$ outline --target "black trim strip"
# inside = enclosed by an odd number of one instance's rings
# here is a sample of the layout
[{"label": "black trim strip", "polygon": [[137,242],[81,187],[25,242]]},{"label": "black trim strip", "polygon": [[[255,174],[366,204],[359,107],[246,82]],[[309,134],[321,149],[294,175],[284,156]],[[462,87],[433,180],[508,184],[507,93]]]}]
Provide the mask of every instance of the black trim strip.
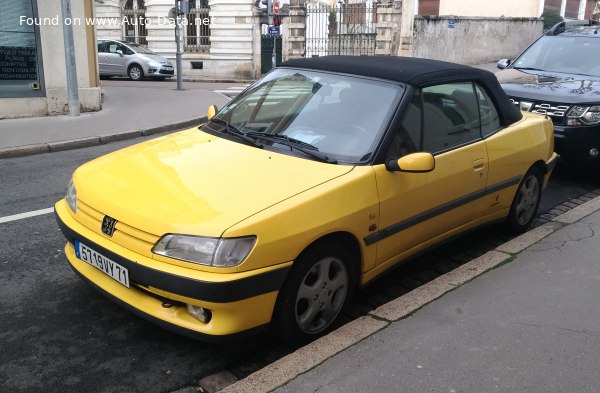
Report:
[{"label": "black trim strip", "polygon": [[487,188],[464,196],[440,206],[434,208],[407,219],[394,224],[367,236],[363,240],[367,246],[371,245],[406,229],[436,216],[444,213],[480,198],[486,195],[519,183],[521,178],[520,175]]},{"label": "black trim strip", "polygon": [[262,325],[239,332],[227,335],[212,335],[188,329],[182,327],[155,317],[140,310],[132,306],[101,288],[82,274],[70,264],[69,264],[73,270],[82,280],[108,299],[112,301],[136,315],[171,332],[201,341],[211,343],[218,343],[229,342],[251,336],[269,329],[269,324]]},{"label": "black trim strip", "polygon": [[291,267],[285,267],[237,280],[222,282],[213,282],[197,280],[156,270],[126,259],[80,235],[66,225],[55,210],[55,217],[59,227],[66,238],[71,243],[76,239],[128,269],[131,282],[153,287],[178,295],[210,302],[221,303],[234,302],[275,291],[280,289]]}]

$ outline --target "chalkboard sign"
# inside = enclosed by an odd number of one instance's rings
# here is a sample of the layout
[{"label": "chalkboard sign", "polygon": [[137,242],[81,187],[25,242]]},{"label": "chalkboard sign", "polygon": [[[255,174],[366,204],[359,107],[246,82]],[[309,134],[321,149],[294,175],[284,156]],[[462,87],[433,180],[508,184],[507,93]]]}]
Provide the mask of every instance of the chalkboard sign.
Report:
[{"label": "chalkboard sign", "polygon": [[0,80],[38,80],[37,65],[37,52],[36,48],[26,47],[16,47],[0,46]]}]

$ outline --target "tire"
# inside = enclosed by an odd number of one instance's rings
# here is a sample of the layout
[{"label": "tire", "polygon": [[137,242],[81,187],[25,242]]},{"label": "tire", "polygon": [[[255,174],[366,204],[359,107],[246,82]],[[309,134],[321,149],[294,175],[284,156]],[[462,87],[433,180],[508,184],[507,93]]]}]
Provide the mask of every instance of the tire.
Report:
[{"label": "tire", "polygon": [[143,79],[144,75],[143,69],[139,66],[140,65],[134,64],[129,67],[128,71],[128,75],[131,80],[138,81]]},{"label": "tire", "polygon": [[535,217],[538,208],[540,203],[542,192],[542,185],[543,179],[541,171],[537,167],[532,167],[524,176],[520,183],[510,208],[509,214],[507,218],[507,223],[510,229],[516,232],[525,232]]},{"label": "tire", "polygon": [[310,249],[297,260],[279,294],[275,312],[274,325],[280,338],[287,343],[294,345],[300,345],[313,340],[323,335],[333,327],[352,296],[355,280],[352,262],[353,258],[347,249],[336,243],[323,243]]}]

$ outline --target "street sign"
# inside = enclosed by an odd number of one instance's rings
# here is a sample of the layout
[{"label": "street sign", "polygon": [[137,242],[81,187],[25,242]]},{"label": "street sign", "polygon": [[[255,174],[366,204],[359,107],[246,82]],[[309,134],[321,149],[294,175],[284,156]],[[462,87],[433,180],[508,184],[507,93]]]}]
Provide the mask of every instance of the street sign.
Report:
[{"label": "street sign", "polygon": [[452,29],[456,28],[455,27],[455,19],[449,19],[448,22],[448,27]]},{"label": "street sign", "polygon": [[279,14],[280,9],[280,5],[279,1],[274,1],[273,4],[273,12],[275,15]]},{"label": "street sign", "polygon": [[280,26],[269,26],[268,29],[268,35],[280,35]]}]

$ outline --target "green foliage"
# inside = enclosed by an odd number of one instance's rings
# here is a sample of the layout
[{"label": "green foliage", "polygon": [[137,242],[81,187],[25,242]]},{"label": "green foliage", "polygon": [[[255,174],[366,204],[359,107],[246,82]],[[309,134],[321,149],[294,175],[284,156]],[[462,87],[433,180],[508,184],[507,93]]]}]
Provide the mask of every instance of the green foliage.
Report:
[{"label": "green foliage", "polygon": [[547,31],[557,23],[563,21],[563,16],[562,18],[559,14],[553,13],[545,13],[540,16],[544,18],[544,31]]},{"label": "green foliage", "polygon": [[328,20],[329,18],[329,24],[333,25],[337,23],[337,17],[336,12],[332,10],[332,11],[329,12]]}]

